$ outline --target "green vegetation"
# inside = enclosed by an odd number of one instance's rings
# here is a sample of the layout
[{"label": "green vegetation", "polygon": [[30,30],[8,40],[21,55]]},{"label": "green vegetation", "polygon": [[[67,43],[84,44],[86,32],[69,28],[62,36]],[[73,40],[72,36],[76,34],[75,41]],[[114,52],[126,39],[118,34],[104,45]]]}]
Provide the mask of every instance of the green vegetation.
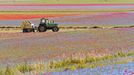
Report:
[{"label": "green vegetation", "polygon": [[25,64],[18,65],[17,68],[21,73],[29,72],[33,70],[34,70],[31,66],[25,63]]},{"label": "green vegetation", "polygon": [[5,73],[5,75],[14,75],[14,71],[10,68],[7,66]]},{"label": "green vegetation", "polygon": [[71,70],[74,70],[80,68],[84,68],[89,67],[90,68],[94,68],[98,66],[103,66],[103,64],[98,63],[100,64],[95,64],[98,62],[102,61],[111,60],[115,58],[127,57],[128,56],[133,56],[134,55],[133,51],[132,53],[127,53],[119,52],[113,55],[107,55],[99,57],[87,57],[83,59],[76,59],[72,58],[66,59],[62,61],[57,62],[53,63],[55,62],[51,62],[49,65],[50,68],[56,68],[54,69],[59,68],[63,68],[64,66],[65,70],[67,68]]},{"label": "green vegetation", "polygon": [[7,66],[5,70],[0,70],[0,75],[15,75],[15,71],[12,69],[14,68],[12,68],[8,66]]}]

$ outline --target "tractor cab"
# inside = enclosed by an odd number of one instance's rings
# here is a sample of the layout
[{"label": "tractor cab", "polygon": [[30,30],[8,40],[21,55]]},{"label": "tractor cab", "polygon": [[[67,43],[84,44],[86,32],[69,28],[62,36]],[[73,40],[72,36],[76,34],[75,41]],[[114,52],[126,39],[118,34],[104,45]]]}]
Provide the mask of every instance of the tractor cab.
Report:
[{"label": "tractor cab", "polygon": [[55,22],[52,20],[50,20],[42,18],[40,22],[40,24],[53,24]]},{"label": "tractor cab", "polygon": [[42,18],[40,22],[40,24],[45,24],[48,20],[49,19]]}]

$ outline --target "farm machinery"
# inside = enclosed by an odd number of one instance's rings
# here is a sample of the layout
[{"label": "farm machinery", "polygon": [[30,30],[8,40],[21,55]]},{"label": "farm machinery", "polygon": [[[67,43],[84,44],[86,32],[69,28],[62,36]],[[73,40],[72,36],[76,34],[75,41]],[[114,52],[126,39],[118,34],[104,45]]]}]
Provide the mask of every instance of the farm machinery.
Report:
[{"label": "farm machinery", "polygon": [[59,30],[58,24],[54,23],[55,22],[44,18],[43,17],[40,21],[40,23],[38,27],[33,24],[29,21],[23,21],[21,27],[21,28],[23,31],[24,32],[35,32],[35,30],[39,32],[46,32],[48,30],[52,30],[54,32],[58,32]]}]

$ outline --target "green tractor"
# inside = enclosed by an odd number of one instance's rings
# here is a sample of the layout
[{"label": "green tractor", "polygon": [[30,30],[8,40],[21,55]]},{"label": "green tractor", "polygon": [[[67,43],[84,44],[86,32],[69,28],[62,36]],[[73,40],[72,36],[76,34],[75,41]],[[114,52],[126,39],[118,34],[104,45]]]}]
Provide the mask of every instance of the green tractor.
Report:
[{"label": "green tractor", "polygon": [[59,30],[58,24],[54,23],[54,21],[51,21],[47,19],[43,18],[42,18],[39,25],[38,30],[40,32],[44,32],[48,30],[49,29],[50,31],[50,29],[54,32],[58,32]]}]

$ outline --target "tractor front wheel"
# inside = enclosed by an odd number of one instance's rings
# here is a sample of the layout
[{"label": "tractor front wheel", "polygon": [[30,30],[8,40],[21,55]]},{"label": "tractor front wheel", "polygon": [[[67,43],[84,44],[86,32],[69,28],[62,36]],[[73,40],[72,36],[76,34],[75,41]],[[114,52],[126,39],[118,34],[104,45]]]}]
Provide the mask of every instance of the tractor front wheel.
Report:
[{"label": "tractor front wheel", "polygon": [[53,27],[52,30],[54,32],[58,32],[59,30],[59,28],[57,27]]}]

